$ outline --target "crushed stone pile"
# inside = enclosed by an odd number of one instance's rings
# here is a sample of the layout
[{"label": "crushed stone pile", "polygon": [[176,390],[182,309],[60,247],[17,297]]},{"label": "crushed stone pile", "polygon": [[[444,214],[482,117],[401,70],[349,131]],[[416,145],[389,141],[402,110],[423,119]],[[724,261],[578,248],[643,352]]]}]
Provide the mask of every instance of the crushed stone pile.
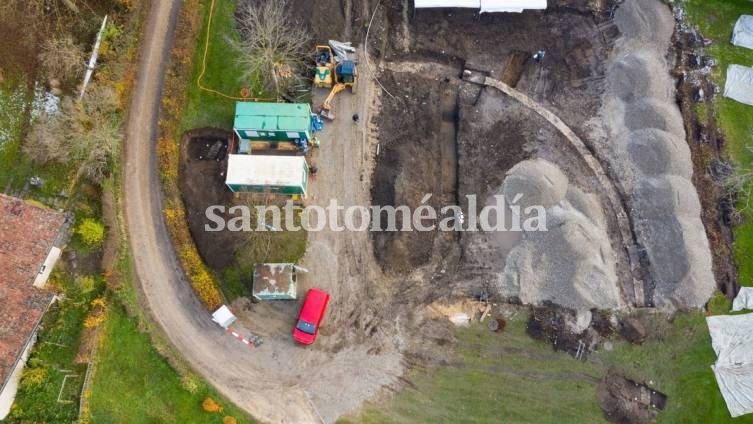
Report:
[{"label": "crushed stone pile", "polygon": [[635,0],[621,4],[615,15],[615,21],[622,35],[615,45],[612,64],[607,68],[607,86],[600,115],[603,133],[596,137],[604,141],[599,143],[622,188],[631,214],[638,243],[645,249],[650,274],[654,284],[653,301],[657,307],[701,307],[710,296],[715,286],[708,240],[700,217],[701,207],[697,192],[691,181],[693,172],[690,151],[686,143],[682,116],[674,100],[674,85],[669,72],[670,66],[666,58],[674,26],[672,15],[666,6],[655,0]]},{"label": "crushed stone pile", "polygon": [[524,303],[541,304],[547,301],[577,310],[587,310],[594,307],[609,309],[623,306],[615,269],[615,259],[605,227],[605,220],[597,199],[569,182],[567,176],[554,164],[542,159],[531,159],[519,163],[508,171],[501,190],[508,201],[519,194],[523,196],[518,203],[524,211],[527,206],[538,205],[545,207],[547,231],[524,232],[521,240],[507,256],[504,273],[497,280],[497,288],[502,296],[517,297]]}]

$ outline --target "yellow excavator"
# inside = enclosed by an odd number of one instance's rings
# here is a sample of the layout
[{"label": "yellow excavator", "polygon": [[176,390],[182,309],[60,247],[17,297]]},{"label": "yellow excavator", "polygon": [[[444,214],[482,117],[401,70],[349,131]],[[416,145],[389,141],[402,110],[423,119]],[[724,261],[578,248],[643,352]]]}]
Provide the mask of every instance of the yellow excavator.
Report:
[{"label": "yellow excavator", "polygon": [[323,103],[321,108],[320,115],[325,118],[334,121],[335,117],[331,110],[331,103],[337,94],[349,87],[351,88],[351,92],[353,93],[357,92],[358,78],[356,62],[352,60],[345,60],[336,66],[335,73],[335,78],[336,84],[332,86],[332,88],[329,94]]}]

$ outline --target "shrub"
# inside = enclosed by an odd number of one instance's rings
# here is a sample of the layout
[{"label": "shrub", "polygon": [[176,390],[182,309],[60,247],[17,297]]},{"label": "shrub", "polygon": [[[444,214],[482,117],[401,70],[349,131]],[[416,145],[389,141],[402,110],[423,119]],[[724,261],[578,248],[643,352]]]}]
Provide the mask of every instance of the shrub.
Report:
[{"label": "shrub", "polygon": [[91,218],[86,218],[76,227],[76,233],[87,246],[95,248],[101,246],[104,240],[104,235],[105,229],[103,224],[96,220]]},{"label": "shrub", "polygon": [[202,403],[202,407],[205,411],[210,413],[221,412],[223,408],[215,401],[210,397],[206,397]]},{"label": "shrub", "polygon": [[82,293],[86,294],[94,290],[96,283],[96,279],[92,276],[88,275],[76,276],[76,282]]},{"label": "shrub", "polygon": [[90,313],[87,317],[84,322],[84,327],[88,329],[94,328],[99,326],[105,321],[106,313],[106,303],[105,299],[100,297],[95,299],[91,303],[92,309]]},{"label": "shrub", "polygon": [[223,419],[222,423],[225,424],[237,424],[237,420],[234,417],[230,416],[225,416]]},{"label": "shrub", "polygon": [[183,389],[192,394],[197,393],[200,387],[200,384],[197,378],[193,374],[189,374],[181,377],[181,385]]},{"label": "shrub", "polygon": [[722,293],[720,291],[716,291],[712,297],[707,303],[706,307],[708,315],[719,315],[728,314],[731,309],[731,303],[727,297]]},{"label": "shrub", "polygon": [[42,367],[33,367],[31,368],[25,368],[22,375],[21,385],[25,388],[32,388],[40,386],[43,384],[47,376],[47,370]]}]

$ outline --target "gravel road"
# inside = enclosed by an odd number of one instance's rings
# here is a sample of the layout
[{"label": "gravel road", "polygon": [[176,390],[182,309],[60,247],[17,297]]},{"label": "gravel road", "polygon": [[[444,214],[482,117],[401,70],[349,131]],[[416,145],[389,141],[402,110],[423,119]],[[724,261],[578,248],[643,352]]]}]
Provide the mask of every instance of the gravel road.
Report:
[{"label": "gravel road", "polygon": [[174,0],[153,1],[145,30],[136,84],[132,96],[126,128],[124,195],[124,212],[137,280],[147,307],[170,341],[195,370],[232,401],[262,421],[271,422],[320,422],[304,392],[295,382],[274,377],[260,371],[261,364],[254,359],[255,352],[228,335],[210,321],[210,316],[193,293],[178,262],[161,214],[162,201],[155,156],[156,125],[163,78],[179,9],[181,2]]}]

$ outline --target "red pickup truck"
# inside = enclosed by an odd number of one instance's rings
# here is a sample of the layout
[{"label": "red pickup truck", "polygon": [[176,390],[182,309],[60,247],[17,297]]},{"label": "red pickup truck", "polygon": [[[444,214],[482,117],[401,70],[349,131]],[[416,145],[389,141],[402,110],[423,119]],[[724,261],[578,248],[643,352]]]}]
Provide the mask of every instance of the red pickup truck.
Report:
[{"label": "red pickup truck", "polygon": [[325,313],[328,304],[330,300],[330,295],[322,290],[317,288],[310,288],[307,293],[299,314],[298,320],[293,333],[294,338],[296,342],[307,345],[314,343],[318,334],[320,324]]}]

